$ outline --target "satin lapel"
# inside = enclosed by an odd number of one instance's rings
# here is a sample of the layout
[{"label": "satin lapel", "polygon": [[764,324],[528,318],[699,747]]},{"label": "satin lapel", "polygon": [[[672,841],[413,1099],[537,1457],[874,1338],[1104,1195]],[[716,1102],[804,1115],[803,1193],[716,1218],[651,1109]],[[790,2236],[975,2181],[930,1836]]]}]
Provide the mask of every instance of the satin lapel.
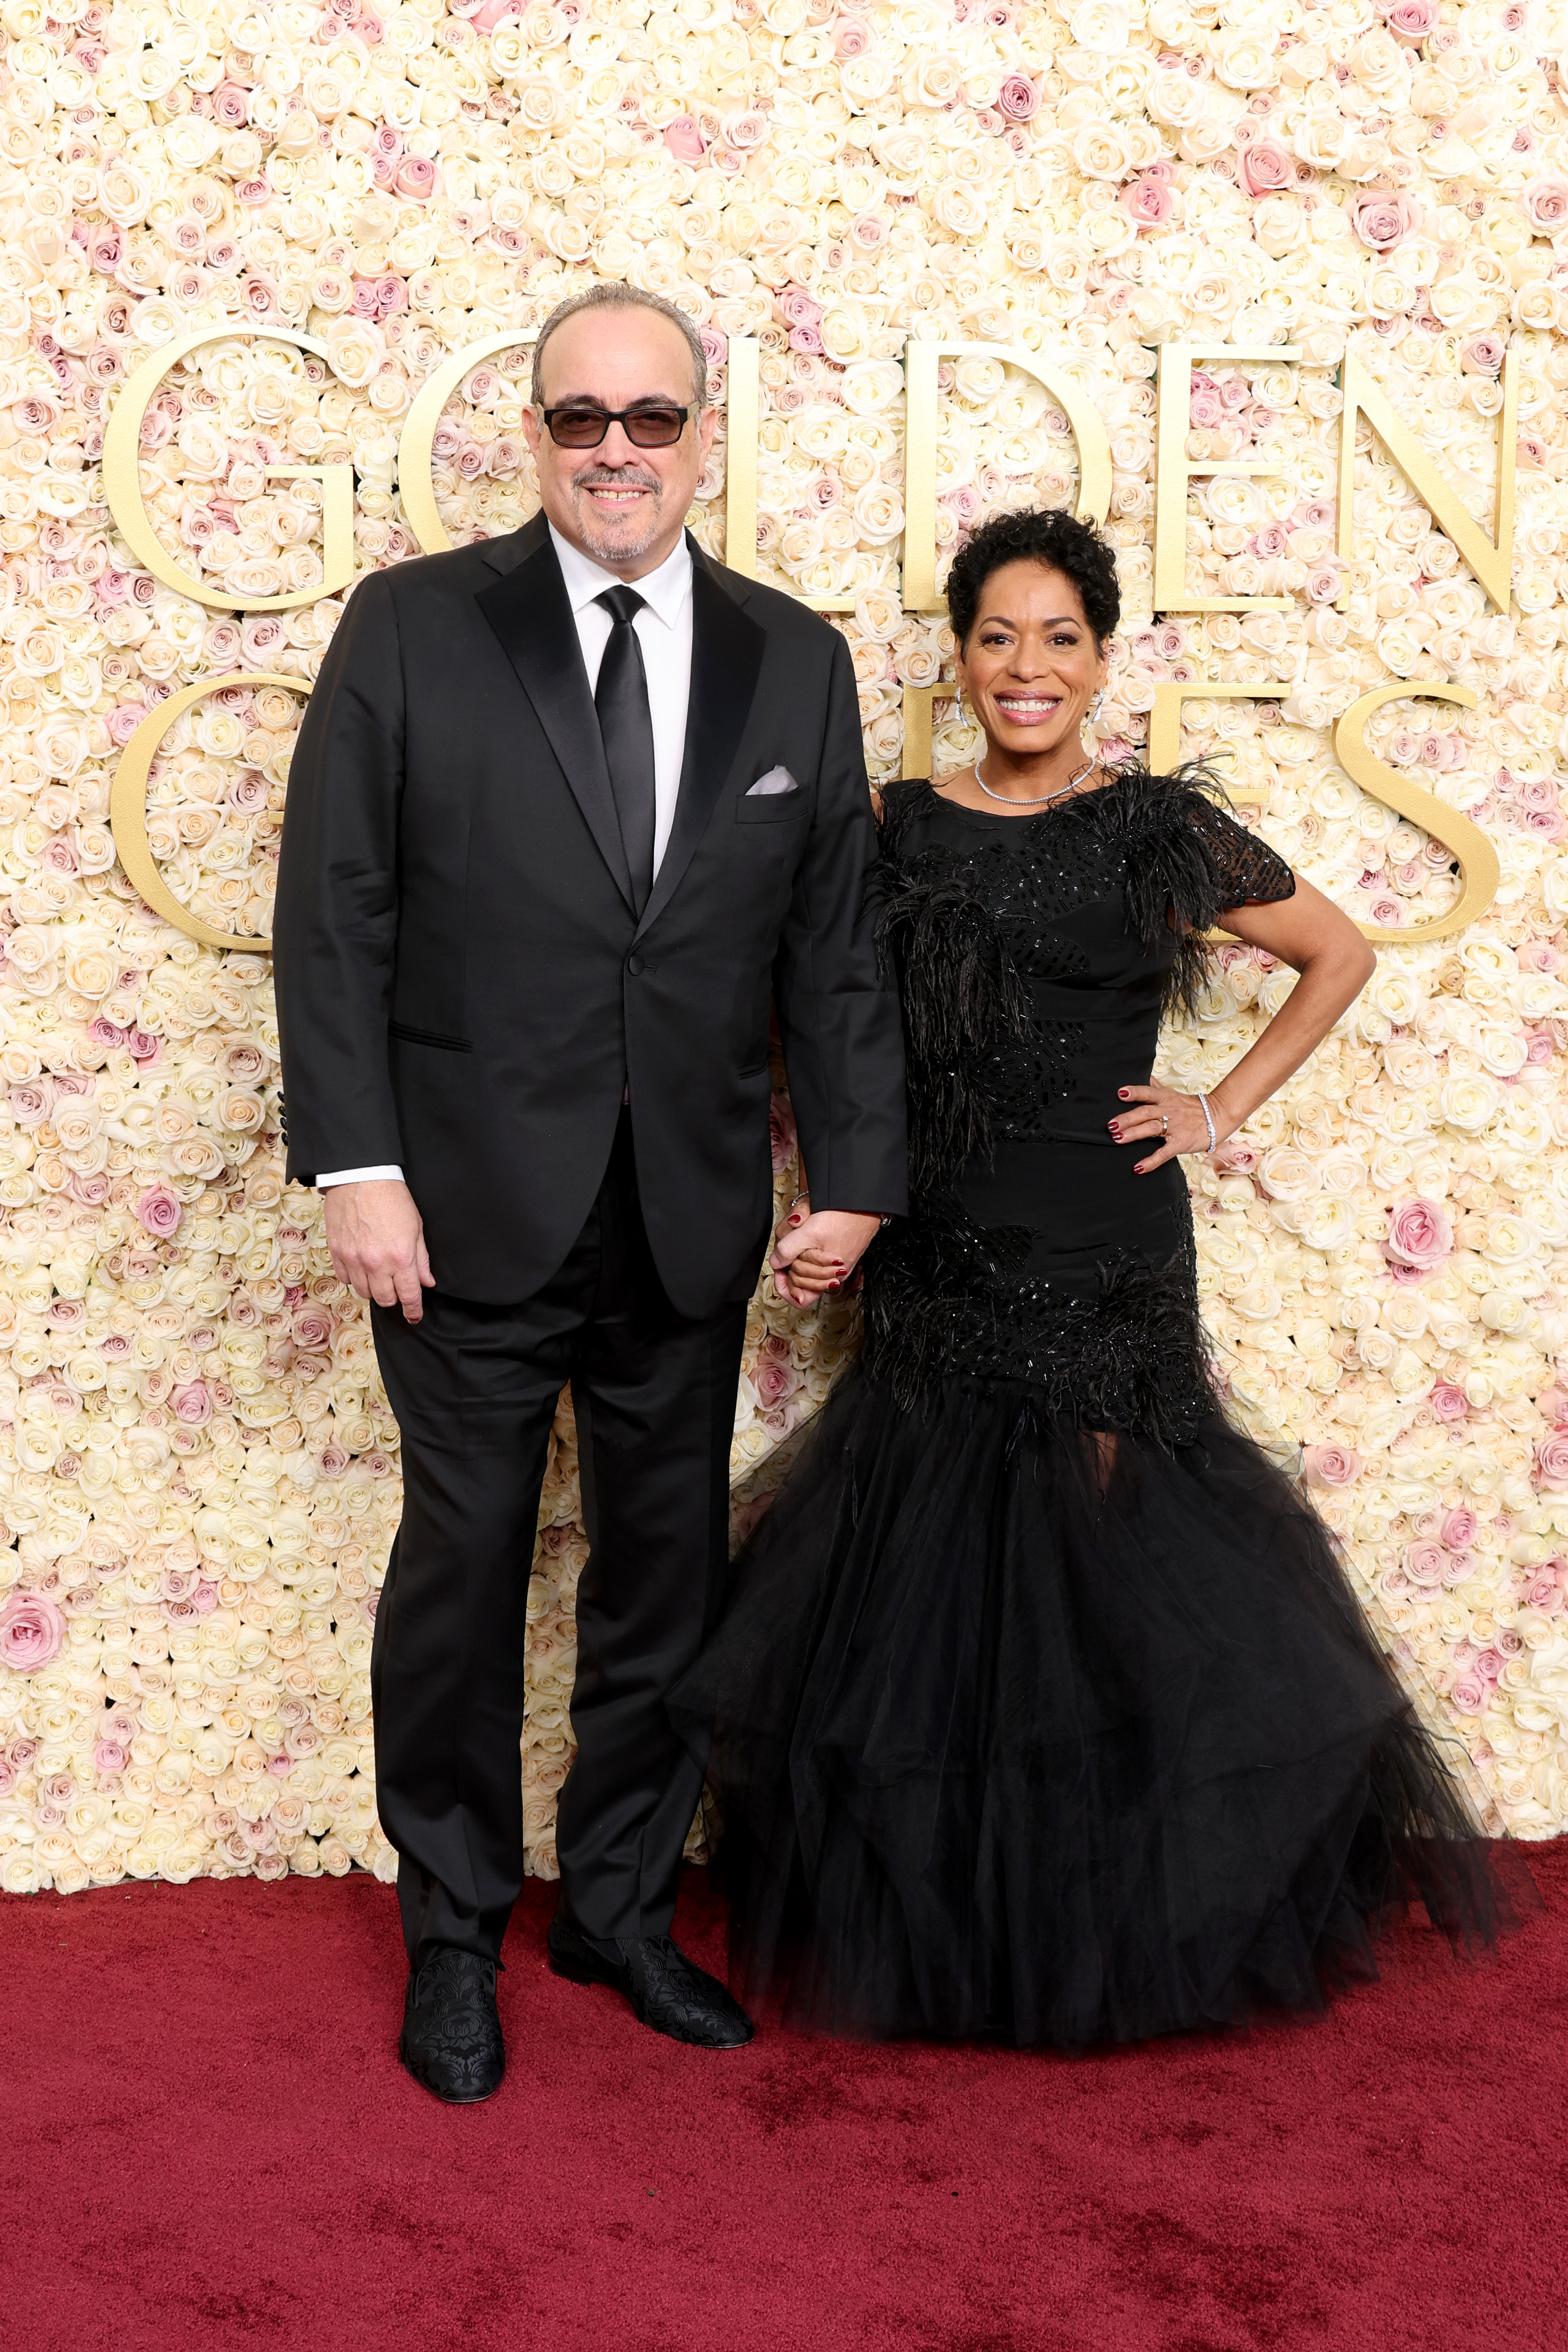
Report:
[{"label": "satin lapel", "polygon": [[765,645],[765,633],[712,573],[702,553],[694,547],[691,678],[683,765],[673,826],[638,931],[639,938],[668,902],[688,866],[731,770],[752,708]]},{"label": "satin lapel", "polygon": [[495,583],[477,593],[476,602],[509,658],[534,709],[597,845],[629,907],[635,902],[597,718],[588,687],[575,625],[554,551],[542,517],[521,534],[497,543],[498,558],[510,557],[521,542],[521,551]]}]

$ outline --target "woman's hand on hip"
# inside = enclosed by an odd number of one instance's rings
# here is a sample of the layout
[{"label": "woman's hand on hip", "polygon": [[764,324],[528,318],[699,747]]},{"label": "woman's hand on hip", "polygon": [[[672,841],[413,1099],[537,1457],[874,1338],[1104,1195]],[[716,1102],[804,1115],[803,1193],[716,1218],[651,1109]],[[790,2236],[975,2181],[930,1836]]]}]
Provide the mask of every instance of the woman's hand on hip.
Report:
[{"label": "woman's hand on hip", "polygon": [[[1113,1140],[1120,1144],[1141,1144],[1152,1140],[1157,1148],[1149,1158],[1136,1162],[1135,1173],[1151,1172],[1172,1159],[1189,1153],[1206,1154],[1211,1148],[1209,1129],[1199,1098],[1162,1085],[1152,1084],[1120,1088],[1118,1094],[1124,1108],[1108,1123]],[[1215,1142],[1230,1131],[1216,1112],[1215,1118]]]}]

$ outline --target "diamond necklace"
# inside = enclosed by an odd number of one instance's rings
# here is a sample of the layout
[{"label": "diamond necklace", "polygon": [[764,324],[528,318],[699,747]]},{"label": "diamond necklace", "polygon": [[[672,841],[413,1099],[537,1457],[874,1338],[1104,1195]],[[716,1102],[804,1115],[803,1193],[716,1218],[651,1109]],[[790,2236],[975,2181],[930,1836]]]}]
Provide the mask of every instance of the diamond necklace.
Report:
[{"label": "diamond necklace", "polygon": [[994,802],[1016,806],[1037,807],[1046,805],[1077,789],[1093,770],[1096,761],[1092,758],[1062,786],[1046,795],[1030,798],[998,793],[987,785],[981,772],[981,764],[976,761],[974,771],[976,781],[982,792]]}]

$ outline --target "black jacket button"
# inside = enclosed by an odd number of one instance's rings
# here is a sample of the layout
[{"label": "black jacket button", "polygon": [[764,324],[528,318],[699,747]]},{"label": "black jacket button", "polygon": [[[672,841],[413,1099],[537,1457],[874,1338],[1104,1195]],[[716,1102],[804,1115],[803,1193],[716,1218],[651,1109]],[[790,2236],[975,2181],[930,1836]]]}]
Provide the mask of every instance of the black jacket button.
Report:
[{"label": "black jacket button", "polygon": [[635,952],[628,956],[626,968],[629,974],[634,977],[640,976],[644,970],[644,961],[640,955]]}]

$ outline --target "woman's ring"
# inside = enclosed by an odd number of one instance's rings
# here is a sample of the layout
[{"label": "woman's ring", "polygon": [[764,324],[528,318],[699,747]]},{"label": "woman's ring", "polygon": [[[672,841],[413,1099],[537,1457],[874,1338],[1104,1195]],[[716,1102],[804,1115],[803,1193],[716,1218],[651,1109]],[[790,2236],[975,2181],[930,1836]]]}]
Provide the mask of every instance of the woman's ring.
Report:
[{"label": "woman's ring", "polygon": [[1168,1115],[1162,1113],[1162,1134],[1163,1138],[1168,1132]]}]

